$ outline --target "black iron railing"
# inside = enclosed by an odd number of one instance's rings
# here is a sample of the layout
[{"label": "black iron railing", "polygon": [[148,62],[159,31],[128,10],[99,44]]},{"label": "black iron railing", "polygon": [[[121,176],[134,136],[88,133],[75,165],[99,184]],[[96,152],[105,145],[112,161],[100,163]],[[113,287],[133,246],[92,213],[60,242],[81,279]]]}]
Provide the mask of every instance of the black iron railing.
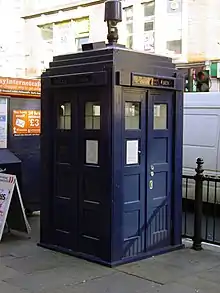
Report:
[{"label": "black iron railing", "polygon": [[183,175],[183,208],[182,231],[183,237],[191,238],[195,241],[193,245],[194,249],[199,250],[201,249],[201,241],[210,243],[220,245],[220,177],[210,176],[206,176],[203,172],[202,166],[203,164],[203,160],[198,158],[196,172],[195,176],[187,175]]}]

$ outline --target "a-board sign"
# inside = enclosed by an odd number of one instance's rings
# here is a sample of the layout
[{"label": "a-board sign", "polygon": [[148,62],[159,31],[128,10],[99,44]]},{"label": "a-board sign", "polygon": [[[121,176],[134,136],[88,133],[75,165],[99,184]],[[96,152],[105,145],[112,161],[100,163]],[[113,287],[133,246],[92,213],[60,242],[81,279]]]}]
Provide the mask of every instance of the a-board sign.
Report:
[{"label": "a-board sign", "polygon": [[12,125],[13,129],[12,130],[13,135],[16,136],[36,135],[40,135],[41,125],[41,114],[40,110],[13,110]]},{"label": "a-board sign", "polygon": [[[17,180],[15,175],[11,175],[2,173],[0,173],[0,241],[1,241],[5,226],[7,221],[10,229],[15,230],[22,232],[30,233],[31,229],[26,216],[24,207],[20,191]],[[14,203],[14,206],[11,210],[11,207]]]}]

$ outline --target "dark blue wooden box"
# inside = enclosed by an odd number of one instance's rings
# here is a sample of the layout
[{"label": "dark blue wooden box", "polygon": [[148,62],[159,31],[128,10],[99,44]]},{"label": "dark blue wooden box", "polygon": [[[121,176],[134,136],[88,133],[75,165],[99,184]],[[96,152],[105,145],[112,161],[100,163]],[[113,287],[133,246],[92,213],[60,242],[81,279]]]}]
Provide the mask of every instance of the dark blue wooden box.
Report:
[{"label": "dark blue wooden box", "polygon": [[49,68],[42,76],[42,116],[41,159],[42,169],[41,232],[40,245],[49,248],[78,256],[110,266],[132,261],[181,247],[181,230],[182,212],[181,201],[182,197],[181,190],[183,113],[183,82],[182,78],[169,58],[132,51],[117,47],[106,47],[106,48],[69,55],[55,57]]}]

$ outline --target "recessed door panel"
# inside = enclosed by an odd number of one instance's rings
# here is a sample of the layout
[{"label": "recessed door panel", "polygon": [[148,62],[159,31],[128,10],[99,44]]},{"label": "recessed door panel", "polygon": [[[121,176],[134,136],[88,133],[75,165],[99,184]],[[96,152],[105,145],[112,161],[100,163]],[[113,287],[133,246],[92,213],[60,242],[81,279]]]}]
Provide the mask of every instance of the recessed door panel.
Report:
[{"label": "recessed door panel", "polygon": [[77,229],[77,198],[78,186],[77,177],[78,179],[77,168],[78,133],[77,122],[77,97],[75,97],[66,90],[61,91],[57,90],[55,95],[54,114],[55,124],[54,122],[55,128],[53,133],[54,145],[54,196],[53,200],[54,204],[53,221],[54,237],[56,238],[55,243],[67,248],[72,249],[77,247],[77,236],[75,232]]},{"label": "recessed door panel", "polygon": [[123,134],[124,146],[123,152],[124,156],[123,199],[123,248],[124,258],[134,256],[144,252],[145,248],[145,146],[146,124],[145,120],[146,104],[145,93],[132,89],[134,90],[124,90],[123,94],[124,110],[124,123],[122,123],[124,128]]},{"label": "recessed door panel", "polygon": [[110,235],[110,231],[106,227],[110,226],[111,183],[109,179],[111,172],[111,146],[108,139],[109,135],[110,118],[108,109],[110,108],[108,97],[104,89],[93,89],[94,90],[82,89],[78,91],[79,109],[79,146],[78,159],[80,163],[79,168],[79,218],[78,216],[79,246],[81,252],[105,259],[110,250],[106,251]]},{"label": "recessed door panel", "polygon": [[158,92],[152,91],[148,93],[148,106],[147,157],[147,175],[147,232],[146,236],[147,250],[162,248],[171,244],[171,202],[172,166],[172,146],[173,124],[173,100],[171,92]]}]

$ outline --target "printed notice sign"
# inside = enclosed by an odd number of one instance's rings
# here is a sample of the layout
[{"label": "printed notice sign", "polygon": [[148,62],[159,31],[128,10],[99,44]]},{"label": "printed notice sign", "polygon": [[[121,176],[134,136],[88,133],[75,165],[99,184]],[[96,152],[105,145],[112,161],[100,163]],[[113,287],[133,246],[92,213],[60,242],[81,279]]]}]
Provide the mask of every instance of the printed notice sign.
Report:
[{"label": "printed notice sign", "polygon": [[[7,215],[10,204],[11,198],[11,191],[8,189],[0,189],[0,224],[1,230],[4,228],[5,220],[5,215]],[[0,235],[1,235],[3,231],[1,231],[0,230]]]},{"label": "printed notice sign", "polygon": [[0,98],[0,148],[7,148],[7,99],[5,98]]},{"label": "printed notice sign", "polygon": [[[2,173],[0,173],[0,241],[1,241],[5,225],[8,217],[10,213],[10,208],[13,203],[15,195],[17,195],[17,200],[19,203],[19,205],[16,205],[16,210],[11,209],[11,218],[15,218],[17,215],[20,219],[20,215],[22,215],[23,221],[23,225],[18,226],[13,230],[17,230],[17,231],[30,233],[31,229],[26,217],[21,195],[17,181],[16,176]],[[9,228],[13,229],[15,227],[13,227],[9,225]]]},{"label": "printed notice sign", "polygon": [[98,141],[94,140],[86,140],[86,164],[98,164]]},{"label": "printed notice sign", "polygon": [[41,114],[39,110],[14,110],[13,113],[13,125],[12,123],[13,131],[13,135],[16,136],[35,135],[40,135],[41,123]]},{"label": "printed notice sign", "polygon": [[127,165],[134,164],[138,164],[138,155],[139,141],[137,140],[129,140],[127,141],[126,154],[126,163]]}]

